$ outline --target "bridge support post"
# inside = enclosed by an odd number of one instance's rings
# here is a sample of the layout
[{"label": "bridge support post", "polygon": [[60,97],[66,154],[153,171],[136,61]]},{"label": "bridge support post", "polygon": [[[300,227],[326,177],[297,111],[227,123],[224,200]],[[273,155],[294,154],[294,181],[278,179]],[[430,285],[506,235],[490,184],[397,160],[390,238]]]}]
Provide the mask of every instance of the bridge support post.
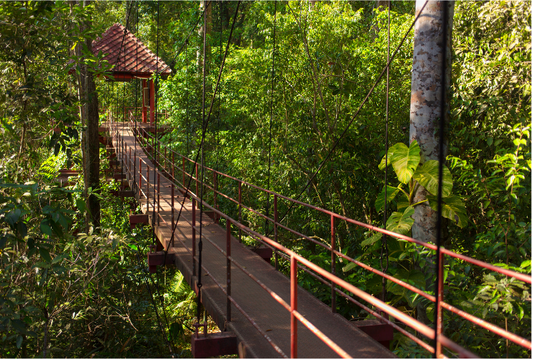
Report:
[{"label": "bridge support post", "polygon": [[196,222],[196,209],[195,211],[196,205],[196,201],[193,197],[191,201],[192,205],[192,221],[191,219],[192,225],[192,270],[193,276],[195,272],[196,274],[196,265],[195,261],[196,249],[196,228],[195,230]]},{"label": "bridge support post", "polygon": [[174,221],[175,203],[175,189],[174,182],[172,182],[171,187],[171,229],[174,225]]},{"label": "bridge support post", "polygon": [[297,309],[297,303],[298,305],[297,296],[298,283],[297,280],[297,260],[295,256],[291,254],[290,290],[291,320],[291,342],[290,346],[291,354],[291,358],[297,358],[297,319],[294,313]]},{"label": "bridge support post", "polygon": [[139,202],[141,201],[142,185],[142,158],[139,158],[139,179],[138,190]]},{"label": "bridge support post", "polygon": [[[199,193],[199,187],[198,170],[198,163],[196,163],[195,167],[195,171],[196,187],[196,195],[200,194]],[[196,202],[196,203],[199,209],[199,202]]]},{"label": "bridge support post", "polygon": [[385,348],[390,349],[390,343],[393,339],[394,330],[392,326],[387,324],[382,323],[377,320],[362,320],[364,321],[353,322],[354,325],[375,340],[384,346]]},{"label": "bridge support post", "polygon": [[182,187],[186,188],[185,183],[185,157],[182,157]]},{"label": "bridge support post", "polygon": [[[331,229],[331,273],[336,276],[336,256],[334,252],[336,250],[335,231],[335,218],[332,214],[331,217],[331,225],[330,223]],[[333,313],[337,312],[336,311],[336,298],[335,285],[332,281],[331,286],[331,308]]]},{"label": "bridge support post", "polygon": [[160,208],[161,210],[160,201],[160,172],[158,172],[157,177],[157,224],[160,225]]},{"label": "bridge support post", "polygon": [[147,255],[148,264],[150,273],[155,273],[157,270],[157,266],[162,265],[175,265],[175,257],[174,253],[170,253],[162,251],[157,252],[149,252]]},{"label": "bridge support post", "polygon": [[150,173],[150,168],[148,164],[147,163],[147,168],[146,185],[146,210],[148,214],[149,208],[149,191]]},{"label": "bridge support post", "polygon": [[[214,197],[213,201],[214,203],[214,208],[218,210],[217,201],[218,184],[217,183],[217,173],[213,171],[213,179]],[[219,224],[219,218],[218,214],[215,214],[214,216],[214,220],[216,224]]]},{"label": "bridge support post", "polygon": [[220,333],[206,334],[202,335],[198,334],[194,334],[191,339],[191,351],[194,358],[221,357],[219,356],[227,355],[238,354],[238,345],[236,335],[228,332],[222,332]]},{"label": "bridge support post", "polygon": [[[242,197],[242,182],[239,181],[238,188],[238,209],[239,223],[242,223],[242,207],[241,203]],[[242,231],[239,227],[239,242],[243,243],[242,242]]]},{"label": "bridge support post", "polygon": [[176,152],[172,151],[172,155],[171,172],[173,181],[175,181],[175,153]]},{"label": "bridge support post", "polygon": [[227,309],[226,307],[227,314],[226,321],[231,323],[231,299],[230,301],[231,293],[231,259],[230,261],[231,253],[231,221],[228,219],[226,219],[226,260],[227,280],[226,293]]},{"label": "bridge support post", "polygon": [[[274,194],[273,204],[274,208],[274,242],[278,242],[277,236],[278,232],[277,224],[278,222],[278,215],[277,196],[278,195]],[[278,251],[275,247],[274,251],[275,259],[275,269],[278,270],[279,263],[279,256]]]}]

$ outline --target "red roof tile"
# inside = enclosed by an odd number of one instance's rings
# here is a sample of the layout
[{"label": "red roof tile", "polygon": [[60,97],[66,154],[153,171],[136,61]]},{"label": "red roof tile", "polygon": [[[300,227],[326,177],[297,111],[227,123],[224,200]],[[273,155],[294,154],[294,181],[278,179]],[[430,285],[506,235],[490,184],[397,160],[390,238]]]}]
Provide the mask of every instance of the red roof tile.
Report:
[{"label": "red roof tile", "polygon": [[112,70],[113,73],[128,73],[138,76],[149,76],[154,73],[160,73],[164,75],[168,75],[172,72],[169,66],[165,63],[152,52],[128,30],[123,26],[119,24],[114,24],[98,39],[93,42],[93,53],[97,55],[99,51],[107,55],[103,58],[114,66]]}]

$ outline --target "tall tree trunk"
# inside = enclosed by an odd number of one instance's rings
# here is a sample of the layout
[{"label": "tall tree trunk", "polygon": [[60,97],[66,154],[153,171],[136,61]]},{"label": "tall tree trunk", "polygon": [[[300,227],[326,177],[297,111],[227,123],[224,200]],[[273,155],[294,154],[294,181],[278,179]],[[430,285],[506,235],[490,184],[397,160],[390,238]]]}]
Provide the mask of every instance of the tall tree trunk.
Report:
[{"label": "tall tree trunk", "polygon": [[[98,191],[100,186],[99,179],[99,167],[100,162],[99,155],[98,126],[99,122],[97,93],[93,73],[85,63],[80,63],[79,91],[81,104],[81,117],[84,130],[82,136],[84,183],[87,207],[87,222],[91,222],[95,228],[100,226],[100,204],[98,198],[94,193]],[[89,53],[92,53],[92,41],[86,38],[85,45]],[[83,44],[78,44],[76,51],[78,56],[82,56],[82,48]],[[85,29],[91,26],[90,20],[80,25]],[[82,0],[81,6],[88,6],[90,0]]]},{"label": "tall tree trunk", "polygon": [[[449,91],[451,72],[451,36],[453,20],[454,1],[428,1],[415,26],[410,118],[410,142],[416,140],[420,146],[422,163],[428,160],[438,160],[439,150],[439,123],[441,112],[441,91]],[[437,213],[426,203],[415,206],[414,221],[412,228],[412,237],[420,241],[436,243],[437,223]],[[431,258],[427,258],[426,266],[414,265],[426,276],[426,290],[431,290],[434,285],[433,277],[435,266]],[[422,302],[417,305],[417,319],[426,324],[430,323],[427,317],[427,306]],[[414,203],[426,199],[427,193],[420,185],[414,197]],[[445,5],[448,7],[448,25],[444,29],[443,18]],[[416,13],[419,13],[426,0],[416,0]],[[446,53],[444,53],[443,40],[444,31],[447,31]],[[443,57],[446,62],[446,72],[444,80],[442,76]],[[444,156],[446,155],[448,140],[444,138]],[[445,126],[449,123],[448,110],[446,110]],[[446,107],[448,102],[446,95]]]},{"label": "tall tree trunk", "polygon": [[[425,7],[415,26],[410,116],[410,142],[416,140],[420,146],[422,163],[428,160],[438,160],[438,134],[440,114],[440,96],[443,89],[441,76],[443,52],[443,31],[447,31],[446,60],[446,76],[444,80],[444,89],[447,93],[450,85],[451,67],[451,39],[454,1],[429,1]],[[413,238],[426,242],[436,242],[436,231],[437,215],[426,202],[415,207],[414,222],[412,229]],[[427,194],[423,188],[419,187],[414,199],[415,203],[425,199]],[[448,25],[446,29],[443,28],[443,7],[448,5]],[[416,0],[416,14],[420,11],[426,0]],[[446,156],[448,145],[448,141],[445,137],[444,154]],[[450,122],[447,109],[445,121],[446,125]]]},{"label": "tall tree trunk", "polygon": [[212,10],[213,6],[212,1],[200,0],[200,8],[202,12],[205,8],[205,22],[201,21],[203,25],[199,28],[198,32],[199,36],[203,37],[204,29],[205,27],[206,37],[206,53],[204,57],[203,54],[202,46],[201,44],[197,51],[197,55],[198,69],[200,76],[202,76],[203,66],[203,62],[206,61],[206,73],[209,73],[209,61],[211,52],[211,48],[209,44],[209,40],[207,38],[210,36],[212,24]]}]

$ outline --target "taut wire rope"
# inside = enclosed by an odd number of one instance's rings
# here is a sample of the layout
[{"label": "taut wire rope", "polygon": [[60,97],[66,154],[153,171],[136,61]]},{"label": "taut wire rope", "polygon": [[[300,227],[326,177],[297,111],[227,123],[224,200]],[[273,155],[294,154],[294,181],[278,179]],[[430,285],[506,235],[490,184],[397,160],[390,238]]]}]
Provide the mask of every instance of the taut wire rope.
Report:
[{"label": "taut wire rope", "polygon": [[[385,134],[385,163],[388,163],[388,136],[389,114],[389,74],[390,70],[387,65],[386,84],[386,105]],[[383,233],[381,241],[382,241],[381,245],[380,260],[381,271],[385,273],[388,269],[389,264],[387,240],[388,236]],[[385,195],[384,203],[383,226],[386,229],[387,216],[388,212],[387,204],[388,174],[388,166],[385,166],[384,185],[384,197]],[[389,61],[390,53],[390,19],[391,3],[389,0],[387,8],[388,13],[387,20],[387,62]],[[381,300],[385,302],[387,293],[386,288],[386,281],[385,277],[382,277],[382,296]],[[386,265],[383,264],[383,259],[386,258]]]},{"label": "taut wire rope", "polygon": [[130,14],[131,8],[132,10],[133,5],[130,5],[128,10],[128,3],[126,3],[127,12],[126,19],[126,23],[122,38],[121,43],[117,57],[116,63],[117,69],[120,63],[122,50],[124,42],[126,35],[129,22]]},{"label": "taut wire rope", "polygon": [[436,289],[434,319],[435,326],[434,349],[434,356],[438,357],[441,351],[438,338],[442,331],[441,312],[442,291],[443,281],[441,269],[443,259],[441,255],[442,225],[442,197],[444,157],[444,145],[446,109],[446,95],[447,85],[446,81],[447,63],[447,44],[448,38],[447,34],[448,24],[448,4],[444,1],[443,10],[443,20],[442,27],[443,31],[442,50],[441,85],[439,129],[439,148],[438,159],[439,163],[437,217],[436,250],[435,257],[436,255]]},{"label": "taut wire rope", "polygon": [[[157,101],[157,95],[158,91],[157,87],[158,83],[158,76],[159,54],[159,0],[157,2],[157,13],[156,40],[156,64],[155,79],[151,79],[152,85],[154,88],[154,113],[150,117],[150,121],[153,115],[154,120],[154,124],[150,123],[149,128],[153,126],[154,134],[152,138],[152,157],[154,165],[153,178],[154,179],[153,192],[154,195],[152,197],[153,201],[152,212],[152,223],[155,224],[156,216],[156,205],[158,205],[157,200],[156,202],[157,178],[156,171],[159,166],[158,159],[158,154],[157,149],[158,143],[157,138],[158,134],[158,130]],[[154,244],[158,243],[157,242],[155,231],[155,225],[152,226],[153,240]],[[159,207],[158,212],[159,214]]]},{"label": "taut wire rope", "polygon": [[267,187],[267,202],[266,209],[265,228],[265,233],[267,233],[269,228],[268,225],[268,221],[270,205],[270,195],[271,167],[271,158],[272,136],[273,120],[274,116],[273,107],[274,100],[275,80],[275,63],[276,41],[276,32],[277,10],[277,0],[274,3],[274,13],[273,36],[272,63],[271,74],[271,85],[270,108],[269,135],[268,152],[268,164]]},{"label": "taut wire rope", "polygon": [[[202,261],[203,241],[202,237],[203,219],[203,203],[204,181],[204,148],[202,144],[199,149],[201,169],[200,180],[200,188],[199,205],[200,209],[199,222],[198,260],[197,289],[198,287],[197,302],[197,323],[200,323],[201,306],[202,270]],[[207,59],[206,44],[207,22],[207,14],[205,10],[203,13],[204,19],[202,35],[203,35],[203,48],[202,71],[202,126],[204,126],[205,120],[205,107],[206,85],[206,65]],[[206,7],[210,5],[206,5]]]},{"label": "taut wire rope", "polygon": [[[358,108],[341,134],[336,140],[326,156],[322,161],[319,166],[314,172],[298,195],[295,199],[297,201],[306,190],[323,167],[328,162],[341,140],[346,134],[351,126],[374,91],[377,85],[381,80],[400,49],[423,11],[429,0],[426,1],[419,12],[415,17],[414,21],[406,32],[400,43],[397,47],[378,77],[374,82],[367,94]],[[296,202],[292,202],[291,204],[284,214],[277,222],[281,222],[291,210]]]},{"label": "taut wire rope", "polygon": [[186,45],[188,44],[188,41],[190,37],[193,32],[197,27],[204,14],[203,14],[207,9],[211,2],[209,2],[204,9],[202,13],[198,18],[195,24],[191,29],[188,34],[188,35],[178,51],[175,56],[173,60],[173,63],[181,53]]},{"label": "taut wire rope", "polygon": [[[156,315],[157,322],[164,340],[168,343],[168,339],[166,338],[165,334],[158,311],[156,303],[154,299],[153,294],[151,287],[145,279],[145,284],[150,296],[151,301]],[[112,91],[116,96],[116,112],[118,112],[119,105],[118,102],[118,88],[116,93],[115,90],[115,85],[116,79],[113,80],[112,87]],[[120,58],[120,53],[121,53],[126,31],[124,31],[121,46],[119,52],[119,56],[117,59],[117,65]],[[123,86],[124,91],[123,94],[123,121],[124,123],[125,109],[124,103],[125,99],[125,86]],[[140,262],[139,252],[136,251],[138,261]],[[156,285],[155,284],[150,276],[148,276],[149,280],[152,281],[152,285]],[[129,11],[131,11],[131,6],[129,10],[126,23],[128,23],[129,17]],[[137,28],[138,26],[138,4],[137,6]],[[122,161],[124,157],[124,152],[122,148]],[[136,50],[136,56],[135,61],[137,61],[137,47]],[[171,349],[172,358],[174,356]],[[113,122],[114,116],[111,117]],[[169,348],[171,348],[170,343],[169,344]],[[141,268],[145,268],[142,265]],[[146,272],[144,276],[146,277]],[[166,314],[163,308],[164,313]],[[136,100],[137,102],[137,95]],[[168,319],[167,324],[168,326]]]},{"label": "taut wire rope", "polygon": [[[137,124],[138,114],[138,88],[137,83],[138,85],[138,79],[131,79],[134,80],[135,98],[135,112],[133,117],[134,127],[133,131],[135,136],[138,132]],[[138,63],[138,45],[136,41],[134,41],[135,45],[135,71],[137,71]],[[136,2],[136,12],[135,33],[135,37],[138,33],[138,2]],[[133,166],[134,172],[133,170],[134,177],[133,175],[134,181],[134,187],[137,185],[136,176],[137,171],[136,160],[134,160]],[[134,144],[134,153],[136,159],[137,147],[137,142],[135,139]],[[142,87],[141,90],[142,92]]]},{"label": "taut wire rope", "polygon": [[[160,188],[159,175],[156,176],[156,171],[160,166],[159,160],[160,156],[159,152],[160,144],[158,135],[159,131],[158,106],[158,94],[160,74],[159,71],[159,38],[160,16],[160,4],[159,0],[157,2],[157,16],[156,39],[156,66],[154,90],[154,121],[155,119],[154,128],[155,131],[153,139],[154,144],[153,148],[154,158],[154,169],[153,173],[154,179],[154,194],[153,199],[154,203],[153,210],[154,217],[153,218],[153,234],[155,237],[155,207],[157,206],[157,219],[159,222],[159,200],[156,201],[156,189],[158,198],[160,195]],[[170,329],[170,325],[165,308],[164,299],[159,290],[159,286],[156,284],[156,289],[159,299],[160,299],[165,321],[168,329]],[[168,345],[171,356],[174,357],[173,344],[169,336],[166,341]]]},{"label": "taut wire rope", "polygon": [[[212,111],[215,97],[218,89],[222,73],[229,50],[238,12],[240,5],[241,1],[238,1],[230,32],[221,66],[220,67],[216,84],[211,102],[210,107],[204,126],[202,130],[202,136],[200,145],[200,149],[203,146],[207,129]],[[192,180],[192,176],[189,176],[188,183],[180,206],[180,210],[176,219],[172,227],[171,238],[169,244],[165,250],[165,252],[168,252],[168,248],[173,245],[174,241],[174,236],[176,228],[181,216],[185,202],[186,196],[189,192],[190,187]],[[194,167],[197,164],[200,151],[197,151],[193,165]]]}]

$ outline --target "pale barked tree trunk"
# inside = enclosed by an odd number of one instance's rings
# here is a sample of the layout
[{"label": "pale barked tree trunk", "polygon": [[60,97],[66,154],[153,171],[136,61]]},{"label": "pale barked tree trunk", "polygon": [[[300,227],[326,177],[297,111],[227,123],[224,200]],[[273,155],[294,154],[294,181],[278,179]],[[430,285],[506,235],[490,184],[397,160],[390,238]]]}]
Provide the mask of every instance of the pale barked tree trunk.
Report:
[{"label": "pale barked tree trunk", "polygon": [[[446,60],[446,75],[444,81],[444,88],[447,94],[449,92],[451,72],[451,43],[454,1],[433,1],[429,0],[415,26],[410,115],[410,142],[416,140],[420,146],[422,163],[428,160],[438,160],[439,142],[439,124],[441,109],[442,74],[443,40],[443,31],[447,31]],[[427,203],[415,206],[414,221],[412,228],[412,237],[425,242],[436,242],[437,215]],[[415,195],[414,203],[424,200],[427,192],[420,186]],[[448,25],[446,29],[443,28],[443,10],[446,5],[448,9]],[[416,14],[419,13],[426,0],[416,0]],[[447,153],[448,140],[444,138],[444,157]],[[446,125],[450,122],[447,109],[445,121]]]}]

